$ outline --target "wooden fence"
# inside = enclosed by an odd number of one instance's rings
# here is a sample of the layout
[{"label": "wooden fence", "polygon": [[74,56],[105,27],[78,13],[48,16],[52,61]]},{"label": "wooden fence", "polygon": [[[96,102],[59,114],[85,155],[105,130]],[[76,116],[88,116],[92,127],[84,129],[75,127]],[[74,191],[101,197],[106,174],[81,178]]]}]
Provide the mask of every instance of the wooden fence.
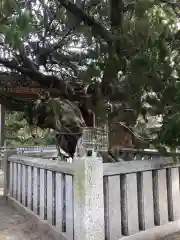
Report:
[{"label": "wooden fence", "polygon": [[5,155],[6,160],[5,171],[5,195],[9,203],[22,208],[37,216],[42,221],[47,223],[53,230],[59,232],[59,239],[78,240],[104,240],[133,239],[152,240],[176,231],[180,230],[180,164],[174,163],[171,158],[165,158],[158,161],[154,160],[135,161],[114,163],[102,163],[102,159],[95,156],[76,158],[74,163],[58,163],[42,159],[28,157],[21,155],[14,155],[12,152]]}]

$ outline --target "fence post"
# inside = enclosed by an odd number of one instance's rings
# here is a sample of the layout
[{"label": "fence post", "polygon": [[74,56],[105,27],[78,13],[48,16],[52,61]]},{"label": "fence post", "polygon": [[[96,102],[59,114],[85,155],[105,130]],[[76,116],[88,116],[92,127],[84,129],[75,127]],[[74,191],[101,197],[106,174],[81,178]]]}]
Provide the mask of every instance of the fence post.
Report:
[{"label": "fence post", "polygon": [[76,156],[74,160],[75,169],[74,176],[74,240],[105,240],[104,233],[104,206],[103,183],[103,167],[102,158],[92,156],[90,157],[80,157]]},{"label": "fence post", "polygon": [[4,150],[4,146],[1,146],[0,149],[0,162],[1,160],[0,168],[3,170],[4,165],[2,164],[4,164],[3,161]]},{"label": "fence post", "polygon": [[12,155],[17,153],[17,150],[15,149],[8,149],[6,145],[6,141],[5,143],[4,148],[4,156],[3,165],[4,181],[4,198],[7,199],[8,192],[9,182],[9,169],[8,158]]},{"label": "fence post", "polygon": [[8,168],[8,157],[6,145],[6,143],[5,141],[4,147],[4,151],[3,166],[4,180],[4,196],[5,200],[8,193],[8,172],[7,174]]}]

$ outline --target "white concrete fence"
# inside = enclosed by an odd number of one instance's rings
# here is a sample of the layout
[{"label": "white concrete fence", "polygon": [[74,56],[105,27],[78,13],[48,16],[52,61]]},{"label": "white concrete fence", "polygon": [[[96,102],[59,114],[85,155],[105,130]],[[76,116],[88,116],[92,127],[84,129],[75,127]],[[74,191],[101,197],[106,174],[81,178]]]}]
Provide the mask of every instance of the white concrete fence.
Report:
[{"label": "white concrete fence", "polygon": [[54,232],[56,232],[57,239],[80,240],[114,240],[123,239],[152,240],[176,231],[180,230],[180,164],[173,163],[171,158],[155,160],[151,160],[111,163],[102,163],[102,159],[95,156],[87,157],[80,157],[75,159],[74,163],[57,163],[46,159],[29,157],[21,155],[12,155],[13,151],[5,153],[5,165],[4,169],[5,173],[5,196],[8,202],[19,209],[29,213],[37,218]]},{"label": "white concrete fence", "polygon": [[180,152],[178,151],[174,152],[170,151],[164,152],[161,151],[161,152],[156,149],[139,149],[127,148],[113,147],[111,151],[112,151],[113,155],[118,159],[123,159],[124,161],[141,160],[148,160],[159,159],[163,157],[170,157],[170,156],[174,158],[174,160],[180,160]]},{"label": "white concrete fence", "polygon": [[46,146],[35,146],[19,147],[15,148],[11,147],[6,148],[4,145],[4,147],[0,147],[0,168],[3,168],[4,152],[8,150],[8,151],[12,151],[16,154],[19,154],[29,156],[36,157],[51,158],[57,155],[57,150],[55,145],[48,145]]},{"label": "white concrete fence", "polygon": [[[180,160],[180,153],[178,152],[168,152],[164,153],[160,152],[159,153],[157,149],[137,149],[125,148],[121,148],[115,147],[117,148],[112,149],[112,154],[116,157],[118,161],[125,160],[123,161],[143,160],[157,160],[162,158],[163,157],[167,157],[172,156],[176,162]],[[8,147],[9,150],[16,150],[16,153],[19,154],[36,157],[51,158],[57,155],[57,150],[55,145],[49,145],[45,146],[30,146],[14,148],[10,148]],[[4,153],[5,147],[0,147],[0,169],[2,164],[4,157]]]}]

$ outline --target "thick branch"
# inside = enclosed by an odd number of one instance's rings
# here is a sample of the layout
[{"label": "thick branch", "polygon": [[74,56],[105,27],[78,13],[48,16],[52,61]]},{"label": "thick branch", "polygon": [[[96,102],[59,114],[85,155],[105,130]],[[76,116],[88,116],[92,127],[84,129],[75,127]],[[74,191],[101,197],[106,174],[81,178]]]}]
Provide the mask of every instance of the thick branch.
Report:
[{"label": "thick branch", "polygon": [[[7,110],[14,111],[19,111],[23,112],[24,111],[24,107],[26,103],[26,101],[18,100],[16,98],[8,97],[2,93],[0,91],[0,104],[4,106]],[[27,102],[28,104],[28,101]]]},{"label": "thick branch", "polygon": [[52,76],[44,75],[41,73],[37,71],[33,71],[28,69],[21,66],[18,66],[16,62],[14,61],[9,61],[5,59],[0,59],[0,63],[1,63],[6,67],[11,68],[9,69],[15,70],[21,73],[26,76],[30,77],[33,81],[37,82],[44,87],[52,88],[56,88],[60,90],[62,93],[63,94],[68,96],[68,98],[71,98],[72,95],[74,95],[74,91],[70,85],[62,80],[55,76]]},{"label": "thick branch", "polygon": [[37,68],[38,70],[38,68],[33,61],[31,61],[28,57],[25,49],[23,45],[22,45],[19,50],[20,52],[20,56],[25,66],[30,70],[37,74],[38,72]]},{"label": "thick branch", "polygon": [[[91,58],[97,55],[97,54],[94,50],[90,49],[86,52],[76,53],[73,52],[73,54],[70,52],[69,51],[66,55],[61,52],[57,52],[52,45],[50,48],[39,47],[40,55],[42,54],[43,56],[46,55],[46,56],[51,55],[56,58],[62,61],[70,62],[78,62],[79,64],[79,61],[89,59],[87,58]],[[32,45],[33,50],[36,50],[36,47]]]},{"label": "thick branch", "polygon": [[67,0],[59,0],[57,1],[61,3],[60,4],[64,6],[67,10],[73,14],[87,25],[91,27],[95,35],[98,35],[105,40],[108,44],[112,44],[113,38],[113,37],[109,31],[104,28],[101,24],[92,17],[90,16],[86,13],[80,8],[75,4]]},{"label": "thick branch", "polygon": [[32,81],[26,77],[22,75],[20,75],[16,73],[2,72],[0,72],[0,86],[2,91],[3,89],[1,88],[7,89],[5,88],[14,87],[18,87],[26,85],[28,82],[28,84],[32,84]]},{"label": "thick branch", "polygon": [[5,59],[0,58],[0,63],[4,65],[6,67],[12,69],[10,70],[15,70],[25,75],[30,77],[31,78],[35,77],[35,74],[39,79],[39,77],[42,78],[42,74],[38,72],[37,74],[28,69],[18,65],[15,60],[10,61]]},{"label": "thick branch", "polygon": [[118,33],[122,26],[124,15],[124,4],[122,0],[109,0],[110,11],[110,15],[111,27],[112,31],[114,34],[118,34]]}]

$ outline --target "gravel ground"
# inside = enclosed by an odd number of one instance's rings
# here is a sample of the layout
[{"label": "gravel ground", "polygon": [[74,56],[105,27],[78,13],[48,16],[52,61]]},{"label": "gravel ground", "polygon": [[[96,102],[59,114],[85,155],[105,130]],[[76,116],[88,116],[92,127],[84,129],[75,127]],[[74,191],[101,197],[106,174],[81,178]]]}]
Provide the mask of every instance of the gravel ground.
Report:
[{"label": "gravel ground", "polygon": [[167,236],[163,238],[160,239],[163,240],[180,240],[180,232],[178,232]]},{"label": "gravel ground", "polygon": [[[18,213],[13,209],[9,207],[1,200],[0,201],[0,240],[53,240],[51,237],[44,233],[41,233],[35,230],[32,222],[30,218],[25,216],[23,216]],[[165,237],[160,239],[163,240],[180,240],[180,232]]]},{"label": "gravel ground", "polygon": [[35,227],[33,223],[29,217],[23,216],[18,213],[13,209],[9,207],[1,200],[0,201],[0,240],[54,240],[49,236],[47,234],[36,231]]},{"label": "gravel ground", "polygon": [[17,211],[13,209],[6,205],[6,203],[2,200],[3,190],[3,174],[0,169],[0,240],[54,240],[46,233],[37,231],[30,217],[20,215]]}]

